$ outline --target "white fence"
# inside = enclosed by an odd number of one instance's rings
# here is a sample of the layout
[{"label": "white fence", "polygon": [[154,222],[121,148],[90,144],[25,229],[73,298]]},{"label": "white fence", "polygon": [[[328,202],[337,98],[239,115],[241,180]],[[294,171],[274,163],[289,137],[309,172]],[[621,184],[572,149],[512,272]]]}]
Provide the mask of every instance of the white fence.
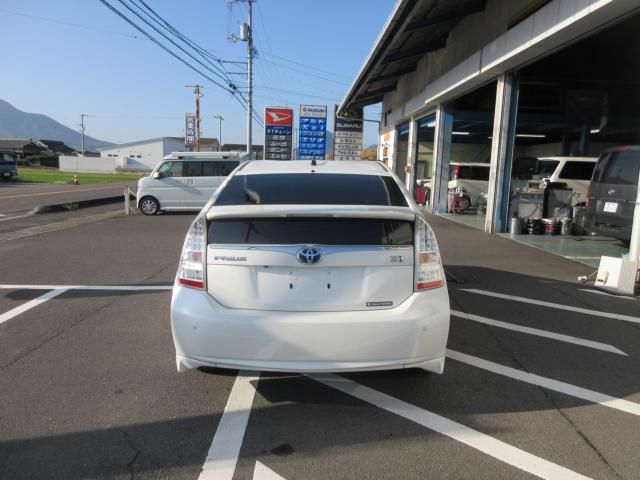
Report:
[{"label": "white fence", "polygon": [[59,170],[66,172],[102,173],[116,173],[116,163],[117,157],[95,157],[73,156],[59,156]]}]

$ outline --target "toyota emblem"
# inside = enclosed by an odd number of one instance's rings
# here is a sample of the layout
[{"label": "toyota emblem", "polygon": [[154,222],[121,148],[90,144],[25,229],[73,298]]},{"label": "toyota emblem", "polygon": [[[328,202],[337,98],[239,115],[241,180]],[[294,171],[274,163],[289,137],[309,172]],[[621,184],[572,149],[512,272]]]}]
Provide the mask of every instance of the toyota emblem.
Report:
[{"label": "toyota emblem", "polygon": [[318,263],[322,258],[323,254],[321,249],[317,247],[306,246],[301,248],[297,252],[296,257],[299,262],[305,264],[310,265]]}]

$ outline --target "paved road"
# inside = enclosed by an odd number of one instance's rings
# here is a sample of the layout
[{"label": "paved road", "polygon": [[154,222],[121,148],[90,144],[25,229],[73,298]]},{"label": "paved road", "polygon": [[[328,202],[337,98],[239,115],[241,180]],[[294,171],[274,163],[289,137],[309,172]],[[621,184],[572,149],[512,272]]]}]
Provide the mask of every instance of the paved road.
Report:
[{"label": "paved road", "polygon": [[136,182],[122,183],[75,185],[41,184],[25,184],[6,182],[0,182],[0,215],[7,215],[30,211],[36,207],[40,206],[111,197],[122,194],[126,184],[132,188],[136,187]]},{"label": "paved road", "polygon": [[[176,373],[168,319],[169,291],[59,290],[65,285],[168,286],[172,282],[184,233],[193,215],[96,217],[93,222],[0,243],[0,284],[15,286],[0,290],[0,478],[20,479],[151,478],[284,478],[288,479],[491,478],[640,478],[640,330],[638,301],[598,295],[573,282],[587,267],[455,223],[432,219],[447,268],[453,316],[449,343],[450,355],[443,376],[410,371],[326,376],[275,375],[252,372],[236,379],[236,372],[213,370]],[[205,476],[226,465],[231,476]],[[34,306],[34,300],[47,292],[52,297]],[[219,462],[205,462],[213,440],[212,457]],[[44,290],[32,290],[19,285],[41,285]]]}]

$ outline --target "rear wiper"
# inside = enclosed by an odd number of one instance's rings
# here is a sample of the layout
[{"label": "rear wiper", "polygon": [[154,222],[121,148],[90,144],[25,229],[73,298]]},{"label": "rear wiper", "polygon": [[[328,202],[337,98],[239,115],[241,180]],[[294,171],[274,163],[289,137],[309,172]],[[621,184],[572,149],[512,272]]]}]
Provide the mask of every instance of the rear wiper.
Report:
[{"label": "rear wiper", "polygon": [[259,193],[252,189],[248,187],[246,178],[245,176],[244,183],[244,191],[246,200],[251,201],[255,204],[262,204],[261,199]]}]

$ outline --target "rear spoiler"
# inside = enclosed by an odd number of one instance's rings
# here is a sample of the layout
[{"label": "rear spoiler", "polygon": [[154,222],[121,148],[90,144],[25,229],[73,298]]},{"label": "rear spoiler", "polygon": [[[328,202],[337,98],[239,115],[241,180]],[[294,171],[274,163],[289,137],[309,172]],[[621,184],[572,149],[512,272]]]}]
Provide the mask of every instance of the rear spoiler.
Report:
[{"label": "rear spoiler", "polygon": [[330,205],[242,205],[240,206],[218,206],[208,211],[205,217],[209,220],[227,218],[268,217],[274,218],[319,217],[348,218],[373,218],[389,220],[396,220],[415,221],[415,212],[408,207],[370,206]]}]

